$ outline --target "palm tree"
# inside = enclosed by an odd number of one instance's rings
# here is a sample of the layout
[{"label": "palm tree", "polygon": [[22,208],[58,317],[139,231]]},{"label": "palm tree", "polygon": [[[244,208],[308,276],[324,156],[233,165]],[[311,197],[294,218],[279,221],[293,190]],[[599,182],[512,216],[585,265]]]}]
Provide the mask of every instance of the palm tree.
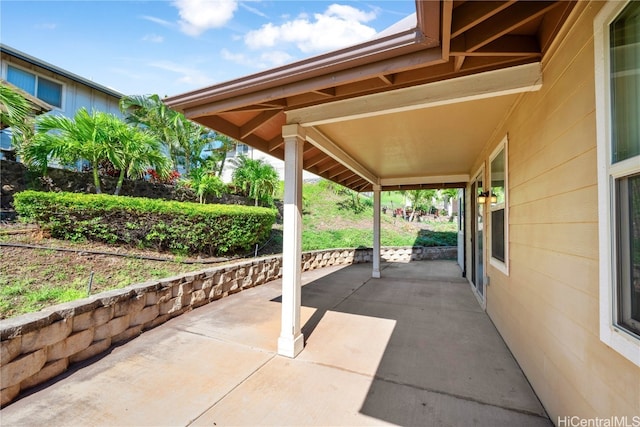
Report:
[{"label": "palm tree", "polygon": [[144,96],[125,96],[120,101],[120,109],[126,117],[127,122],[147,129],[151,132],[164,144],[175,167],[182,163],[187,175],[192,167],[196,167],[200,162],[200,156],[204,147],[213,141],[214,134],[208,129],[189,120],[182,114],[171,109],[164,104],[158,95],[148,95]]},{"label": "palm tree", "polygon": [[114,127],[111,132],[112,140],[107,147],[107,157],[120,172],[114,194],[118,195],[121,190],[124,179],[136,176],[141,176],[151,167],[161,176],[167,176],[170,170],[170,160],[162,153],[160,142],[148,131],[132,127],[121,121],[115,122],[111,123]]},{"label": "palm tree", "polygon": [[261,159],[254,160],[244,156],[240,156],[232,161],[236,168],[233,173],[232,177],[235,184],[239,187],[251,198],[255,200],[255,206],[258,206],[259,200],[263,200],[269,203],[271,203],[279,182],[279,177],[277,171],[270,165]]},{"label": "palm tree", "polygon": [[180,146],[176,132],[175,125],[176,117],[179,113],[171,109],[164,104],[158,95],[134,95],[121,98],[120,103],[120,109],[125,116],[125,120],[129,123],[147,129],[161,141],[165,146],[172,161],[175,167],[179,164]]},{"label": "palm tree", "polygon": [[0,125],[2,128],[9,127],[21,127],[30,115],[31,111],[31,106],[28,100],[14,88],[4,84],[0,84]]},{"label": "palm tree", "polygon": [[34,132],[33,108],[29,100],[13,87],[5,84],[0,84],[0,129],[11,128],[11,142],[13,146],[19,149],[23,142],[30,140],[33,136]]}]

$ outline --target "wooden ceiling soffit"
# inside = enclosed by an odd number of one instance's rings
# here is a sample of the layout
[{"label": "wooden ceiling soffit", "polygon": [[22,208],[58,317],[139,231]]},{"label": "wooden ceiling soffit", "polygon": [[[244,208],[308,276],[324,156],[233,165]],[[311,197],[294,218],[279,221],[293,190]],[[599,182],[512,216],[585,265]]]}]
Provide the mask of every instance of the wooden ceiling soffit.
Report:
[{"label": "wooden ceiling soffit", "polygon": [[317,154],[314,156],[308,159],[303,161],[303,162],[305,169],[312,168],[316,166],[322,162],[323,160],[327,159],[327,155],[326,154],[321,152],[322,153]]},{"label": "wooden ceiling soffit", "polygon": [[509,1],[471,1],[464,3],[455,9],[455,14],[453,17],[451,25],[451,37],[454,38],[471,28],[483,22],[513,4],[515,0]]},{"label": "wooden ceiling soffit", "polygon": [[[268,142],[257,136],[252,134],[248,135],[244,138],[240,138],[240,127],[237,126],[218,116],[207,116],[193,120],[198,123],[211,129],[213,129],[234,139],[239,140],[263,152],[269,152]],[[283,150],[272,150],[270,154],[283,160]]]},{"label": "wooden ceiling soffit", "polygon": [[464,45],[464,37],[457,38],[454,45],[452,45],[450,54],[453,56],[506,56],[515,57],[519,56],[538,57],[542,56],[538,40],[536,36],[517,35],[506,35],[472,52],[468,52]]},{"label": "wooden ceiling soffit", "polygon": [[271,152],[275,150],[284,146],[284,140],[282,136],[278,135],[268,142],[268,152]]},{"label": "wooden ceiling soffit", "polygon": [[332,170],[328,175],[331,180],[334,181],[340,182],[346,179],[355,175],[356,174],[344,166],[340,165],[340,167],[335,170]]},{"label": "wooden ceiling soffit", "polygon": [[355,99],[349,99],[335,102],[329,105],[312,106],[286,112],[288,123],[298,123],[305,127],[310,127],[349,120],[423,108],[444,105],[476,99],[480,99],[520,92],[538,90],[542,82],[542,76],[539,62],[457,78],[397,90],[392,93],[378,93]]},{"label": "wooden ceiling soffit", "polygon": [[[529,22],[534,20],[541,16],[552,8],[557,6],[558,2],[550,1],[525,1],[517,2],[464,32],[464,37],[467,51],[472,52],[484,46]],[[452,40],[452,44],[454,43],[458,36]]]},{"label": "wooden ceiling soffit", "polygon": [[351,188],[355,185],[358,184],[356,185],[368,184],[368,182],[362,178],[357,175],[352,178],[346,179],[343,184],[345,186]]},{"label": "wooden ceiling soffit", "polygon": [[[413,52],[329,74],[319,76],[305,80],[292,82],[273,89],[266,89],[237,96],[233,96],[191,107],[186,107],[182,109],[186,117],[192,119],[235,109],[248,105],[263,104],[273,100],[290,97],[312,91],[320,87],[335,86],[355,82],[369,76],[384,73],[395,73],[421,66],[436,64],[444,62],[439,48],[434,48]],[[167,99],[167,104],[172,107],[178,102]],[[180,105],[175,106],[180,110]]]},{"label": "wooden ceiling soffit", "polygon": [[306,140],[310,142],[335,160],[364,178],[373,184],[377,183],[378,179],[375,175],[362,165],[359,163],[316,128],[312,127],[306,127]]},{"label": "wooden ceiling soffit", "polygon": [[263,125],[281,113],[281,110],[268,110],[261,113],[241,126],[239,134],[241,140],[254,133],[256,129]]},{"label": "wooden ceiling soffit", "polygon": [[323,175],[325,174],[340,164],[330,157],[327,156],[324,161],[320,162],[315,168],[314,170],[310,170],[310,171],[319,175]]}]

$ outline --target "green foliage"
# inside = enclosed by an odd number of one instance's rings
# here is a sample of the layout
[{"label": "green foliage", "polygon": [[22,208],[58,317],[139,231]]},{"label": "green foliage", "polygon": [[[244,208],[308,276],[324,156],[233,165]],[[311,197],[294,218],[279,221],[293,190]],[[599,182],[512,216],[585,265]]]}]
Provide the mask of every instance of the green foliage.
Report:
[{"label": "green foliage", "polygon": [[161,152],[159,142],[148,132],[128,125],[115,115],[96,111],[90,113],[83,108],[77,111],[73,119],[61,116],[46,115],[37,119],[36,132],[33,138],[21,146],[21,154],[28,165],[38,167],[44,172],[50,159],[55,159],[65,165],[72,164],[83,159],[90,162],[93,174],[93,178],[97,193],[101,192],[99,168],[107,160],[119,170],[118,179],[115,194],[118,194],[126,177],[142,176],[148,168],[154,168],[159,175],[167,175],[170,169],[169,161]]},{"label": "green foliage", "polygon": [[269,206],[273,206],[273,197],[279,187],[279,177],[277,171],[270,165],[260,159],[254,160],[245,156],[241,156],[234,160],[235,169],[232,176],[234,184],[243,190],[247,196],[255,200],[255,206],[258,206],[259,202]]},{"label": "green foliage", "polygon": [[200,253],[215,255],[246,250],[267,237],[275,220],[275,212],[270,209],[231,205],[210,205],[105,195],[92,195],[69,193],[47,193],[32,191],[25,191],[15,195],[15,208],[21,218],[49,227],[54,237],[72,240],[84,239],[110,243],[127,244],[185,253]]},{"label": "green foliage", "polygon": [[187,186],[193,189],[199,198],[199,202],[202,204],[207,196],[212,196],[219,197],[227,192],[227,187],[217,175],[207,171],[201,166],[190,171],[189,176],[183,183]]}]

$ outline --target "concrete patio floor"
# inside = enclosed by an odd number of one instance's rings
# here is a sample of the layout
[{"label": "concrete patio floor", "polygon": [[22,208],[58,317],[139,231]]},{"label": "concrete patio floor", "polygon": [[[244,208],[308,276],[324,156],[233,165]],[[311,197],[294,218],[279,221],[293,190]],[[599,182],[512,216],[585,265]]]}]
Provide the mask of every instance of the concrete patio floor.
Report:
[{"label": "concrete patio floor", "polygon": [[0,411],[1,426],[175,425],[179,426],[268,425],[349,425],[484,426],[548,426],[552,423],[487,315],[483,312],[455,262],[441,261],[383,264],[382,279],[371,279],[371,264],[327,268],[303,274],[302,318],[307,346],[295,360],[276,355],[276,346],[280,325],[280,281],[275,281],[218,301],[178,317],[109,352],[91,364],[75,369],[48,386],[29,394]]}]

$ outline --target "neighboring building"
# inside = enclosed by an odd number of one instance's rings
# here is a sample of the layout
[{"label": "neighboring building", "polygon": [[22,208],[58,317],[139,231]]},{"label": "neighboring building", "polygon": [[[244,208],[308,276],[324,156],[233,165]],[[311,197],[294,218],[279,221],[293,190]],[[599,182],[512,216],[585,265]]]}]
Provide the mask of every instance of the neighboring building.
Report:
[{"label": "neighboring building", "polygon": [[[303,348],[300,320],[300,178],[301,167],[358,191],[372,191],[379,207],[380,191],[449,186],[466,190],[460,244],[461,264],[480,306],[489,314],[554,422],[561,425],[637,424],[640,404],[640,1],[482,2],[416,1],[418,21],[415,28],[399,28],[397,34],[201,90],[169,98],[166,103],[196,120],[285,160],[292,173],[285,182],[282,329],[278,342],[278,353],[294,358]],[[379,267],[379,240],[374,239],[373,278],[385,274]],[[379,231],[379,220],[374,219],[374,237]]]},{"label": "neighboring building", "polygon": [[[89,111],[95,110],[111,113],[120,116],[119,101],[123,94],[36,58],[4,44],[0,44],[0,78],[8,82],[49,105],[53,109],[47,114],[56,114],[73,117],[77,110],[83,107]],[[3,130],[0,134],[0,145],[4,150],[11,146],[10,130]]]}]

